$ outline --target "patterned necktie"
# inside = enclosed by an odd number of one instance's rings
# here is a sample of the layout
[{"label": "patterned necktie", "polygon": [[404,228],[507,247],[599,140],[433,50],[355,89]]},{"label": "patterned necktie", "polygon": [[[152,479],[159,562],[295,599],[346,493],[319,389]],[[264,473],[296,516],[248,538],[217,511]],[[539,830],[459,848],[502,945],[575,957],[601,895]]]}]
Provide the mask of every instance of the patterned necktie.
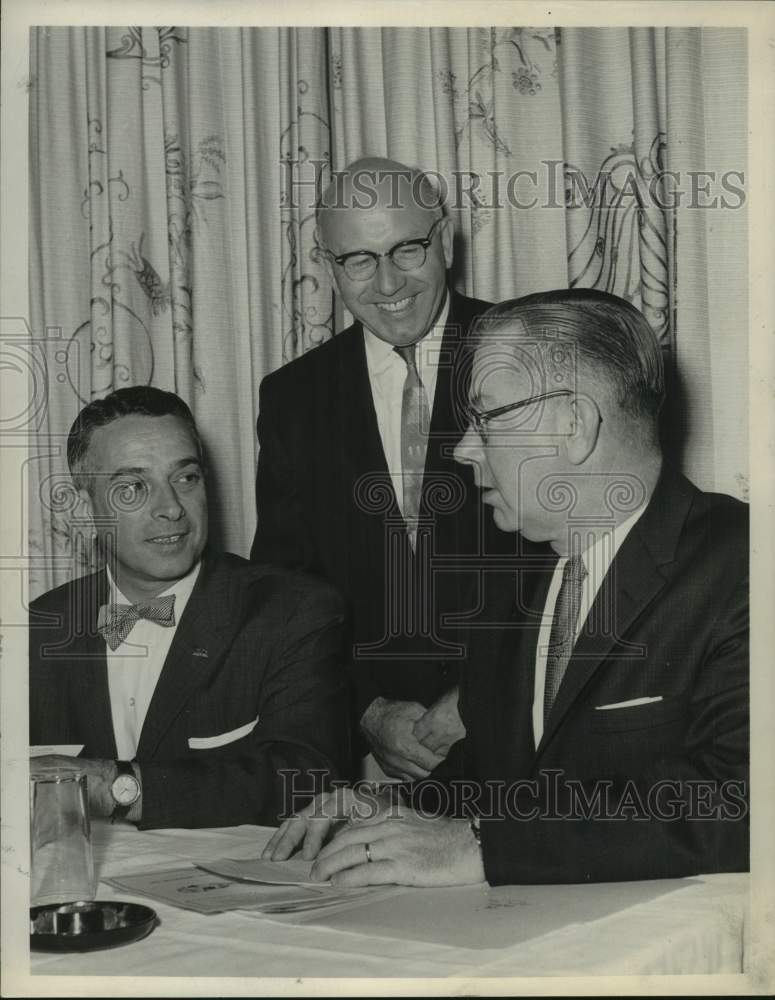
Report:
[{"label": "patterned necktie", "polygon": [[556,697],[572,653],[581,603],[583,582],[587,574],[581,555],[577,555],[567,561],[564,568],[562,581],[555,606],[546,664],[543,716],[545,725]]},{"label": "patterned necktie", "polygon": [[174,610],[175,594],[153,599],[147,602],[133,605],[117,604],[104,604],[99,608],[97,628],[113,652],[121,643],[125,641],[136,623],[141,619],[146,619],[164,627],[171,627],[175,625],[175,615]]},{"label": "patterned necktie", "polygon": [[411,544],[415,548],[417,525],[419,517],[423,477],[426,457],[428,431],[430,423],[430,414],[427,394],[416,365],[416,344],[393,348],[406,362],[407,372],[403,389],[401,423],[401,449],[403,496],[403,513],[407,526]]}]

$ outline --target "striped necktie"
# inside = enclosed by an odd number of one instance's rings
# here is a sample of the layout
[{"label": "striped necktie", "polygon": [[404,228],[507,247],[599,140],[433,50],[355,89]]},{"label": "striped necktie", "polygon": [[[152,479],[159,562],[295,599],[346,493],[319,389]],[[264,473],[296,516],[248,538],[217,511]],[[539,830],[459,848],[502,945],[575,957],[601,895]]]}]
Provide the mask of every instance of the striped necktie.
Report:
[{"label": "striped necktie", "polygon": [[568,559],[564,567],[562,581],[555,606],[546,664],[543,716],[545,725],[555,700],[573,650],[580,608],[583,585],[587,572],[580,554]]},{"label": "striped necktie", "polygon": [[419,517],[430,417],[427,394],[416,365],[416,344],[393,348],[406,362],[407,372],[403,388],[401,422],[401,451],[403,494],[403,515],[406,522],[412,547],[415,547],[417,527]]}]

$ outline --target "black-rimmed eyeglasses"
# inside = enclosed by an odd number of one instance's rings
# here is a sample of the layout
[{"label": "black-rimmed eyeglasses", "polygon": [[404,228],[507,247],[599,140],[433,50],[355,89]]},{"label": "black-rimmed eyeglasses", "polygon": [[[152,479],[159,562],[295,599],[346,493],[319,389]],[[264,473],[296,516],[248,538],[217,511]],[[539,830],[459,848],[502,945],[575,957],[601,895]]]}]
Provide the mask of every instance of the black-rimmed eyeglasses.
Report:
[{"label": "black-rimmed eyeglasses", "polygon": [[339,255],[335,255],[324,247],[323,250],[335,263],[343,268],[348,278],[355,281],[369,280],[376,272],[380,258],[388,257],[399,270],[408,271],[420,268],[425,262],[428,248],[432,245],[434,231],[444,217],[442,216],[435,221],[425,238],[410,239],[401,241],[383,254],[365,250],[358,250]]},{"label": "black-rimmed eyeglasses", "polygon": [[573,395],[572,390],[564,389],[559,389],[526,398],[516,402],[484,411],[480,411],[469,404],[467,411],[470,423],[484,443],[487,439],[487,425],[490,420],[549,398],[565,395]]}]

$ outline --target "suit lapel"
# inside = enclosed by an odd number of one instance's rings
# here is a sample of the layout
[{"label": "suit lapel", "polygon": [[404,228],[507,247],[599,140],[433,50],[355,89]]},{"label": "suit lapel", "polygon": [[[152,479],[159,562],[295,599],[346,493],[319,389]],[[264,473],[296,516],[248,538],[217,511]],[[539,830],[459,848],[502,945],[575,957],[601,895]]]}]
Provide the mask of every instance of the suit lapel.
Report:
[{"label": "suit lapel", "polygon": [[[479,553],[478,530],[480,519],[472,469],[455,462],[453,452],[465,429],[465,417],[461,404],[467,398],[467,388],[460,376],[463,372],[460,362],[471,317],[461,304],[459,297],[452,291],[448,317],[439,349],[437,374],[423,482],[421,510],[434,524],[434,547],[436,552],[470,554]],[[441,574],[438,584],[454,591],[455,581],[446,574]],[[466,512],[449,500],[462,487],[462,502]]]},{"label": "suit lapel", "polygon": [[[539,757],[554,736],[568,711],[614,647],[623,655],[639,656],[641,652],[637,644],[627,642],[627,635],[634,622],[665,586],[666,577],[660,567],[672,561],[681,530],[691,503],[693,487],[684,478],[664,469],[647,509],[629,533],[612,563],[592,606],[588,620],[580,635],[548,719],[537,752]],[[599,628],[599,622],[613,622],[613,627]]]},{"label": "suit lapel", "polygon": [[334,456],[332,468],[342,465],[344,472],[342,501],[346,510],[352,508],[355,514],[347,533],[348,570],[351,581],[361,579],[363,565],[385,566],[387,537],[386,518],[394,522],[401,521],[401,514],[388,468],[378,424],[369,375],[362,326],[356,322],[352,328],[340,335],[341,344],[336,375],[339,390],[334,395],[339,402],[339,442],[334,442],[334,448],[341,448],[342,456]]},{"label": "suit lapel", "polygon": [[[539,756],[551,740],[567,712],[615,645],[626,655],[626,636],[632,624],[642,611],[657,595],[664,585],[665,581],[639,538],[630,532],[608,572],[594,601],[589,620],[594,623],[602,620],[612,623],[612,627],[601,629],[595,624],[591,630],[585,626],[577,641],[552,709],[546,721],[543,737],[537,751]],[[633,646],[632,654],[637,656],[637,649]]]},{"label": "suit lapel", "polygon": [[526,773],[530,771],[536,752],[533,722],[533,709],[537,642],[549,587],[557,561],[557,555],[547,547],[546,551],[541,553],[534,565],[527,564],[519,572],[517,596],[518,605],[517,618],[521,624],[511,669],[517,672],[520,679],[518,690],[518,701],[514,707],[515,733],[513,738],[520,754],[514,758],[518,763],[520,773]]},{"label": "suit lapel", "polygon": [[504,759],[509,760],[514,733],[513,728],[503,719],[513,712],[518,701],[514,686],[514,675],[503,667],[508,655],[505,650],[513,636],[502,623],[511,623],[514,609],[513,590],[507,575],[493,573],[484,578],[483,623],[473,622],[468,635],[468,649],[464,666],[463,701],[463,720],[476,736],[478,764],[476,769],[479,777],[491,777],[502,768]]},{"label": "suit lapel", "polygon": [[138,744],[137,757],[153,758],[161,741],[194,692],[205,684],[209,675],[216,671],[225,650],[241,626],[241,592],[234,584],[233,570],[218,566],[217,556],[206,556],[199,577],[181,618],[149,707]]},{"label": "suit lapel", "polygon": [[[486,594],[484,604],[488,627],[481,630],[481,638],[471,640],[475,645],[469,660],[478,670],[486,670],[494,680],[482,693],[480,711],[484,739],[492,748],[492,759],[488,766],[488,774],[529,774],[534,756],[532,713],[537,628],[536,617],[542,613],[552,572],[550,565],[556,562],[556,555],[547,555],[548,564],[531,566],[521,565],[516,572],[492,572],[485,575]],[[471,681],[472,686],[479,686],[479,678],[473,677]]]},{"label": "suit lapel", "polygon": [[431,420],[430,437],[426,459],[426,472],[441,470],[460,470],[452,455],[452,449],[464,432],[465,418],[460,404],[466,399],[466,383],[458,384],[459,360],[468,325],[468,317],[462,316],[458,297],[451,292],[450,308],[438,355],[438,366]]},{"label": "suit lapel", "polygon": [[101,757],[116,758],[116,740],[113,731],[113,718],[110,708],[110,692],[108,688],[108,666],[105,651],[105,641],[96,629],[100,605],[107,601],[109,592],[107,573],[103,570],[75,581],[73,616],[65,615],[64,621],[75,622],[74,642],[76,646],[74,661],[67,669],[72,673],[73,682],[70,686],[73,694],[72,710],[81,720],[76,732],[91,733],[91,738],[82,751],[85,757]]},{"label": "suit lapel", "polygon": [[384,475],[389,483],[388,469],[378,425],[367,364],[363,330],[360,323],[356,323],[352,329],[342,334],[337,376],[339,384],[338,398],[341,406],[339,417],[340,441],[334,443],[335,448],[342,447],[354,474],[358,477],[364,473]]}]

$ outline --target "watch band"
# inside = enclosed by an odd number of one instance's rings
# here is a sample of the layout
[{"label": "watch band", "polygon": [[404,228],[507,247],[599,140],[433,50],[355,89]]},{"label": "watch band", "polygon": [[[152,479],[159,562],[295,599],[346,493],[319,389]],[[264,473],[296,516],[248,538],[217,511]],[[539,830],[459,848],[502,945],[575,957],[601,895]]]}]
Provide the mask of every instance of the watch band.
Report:
[{"label": "watch band", "polygon": [[[133,802],[127,805],[122,804],[114,800],[114,808],[110,818],[112,823],[126,818],[139,796]],[[132,765],[129,761],[121,760],[115,761],[117,769],[117,777],[123,775],[127,775],[137,780]]]}]

